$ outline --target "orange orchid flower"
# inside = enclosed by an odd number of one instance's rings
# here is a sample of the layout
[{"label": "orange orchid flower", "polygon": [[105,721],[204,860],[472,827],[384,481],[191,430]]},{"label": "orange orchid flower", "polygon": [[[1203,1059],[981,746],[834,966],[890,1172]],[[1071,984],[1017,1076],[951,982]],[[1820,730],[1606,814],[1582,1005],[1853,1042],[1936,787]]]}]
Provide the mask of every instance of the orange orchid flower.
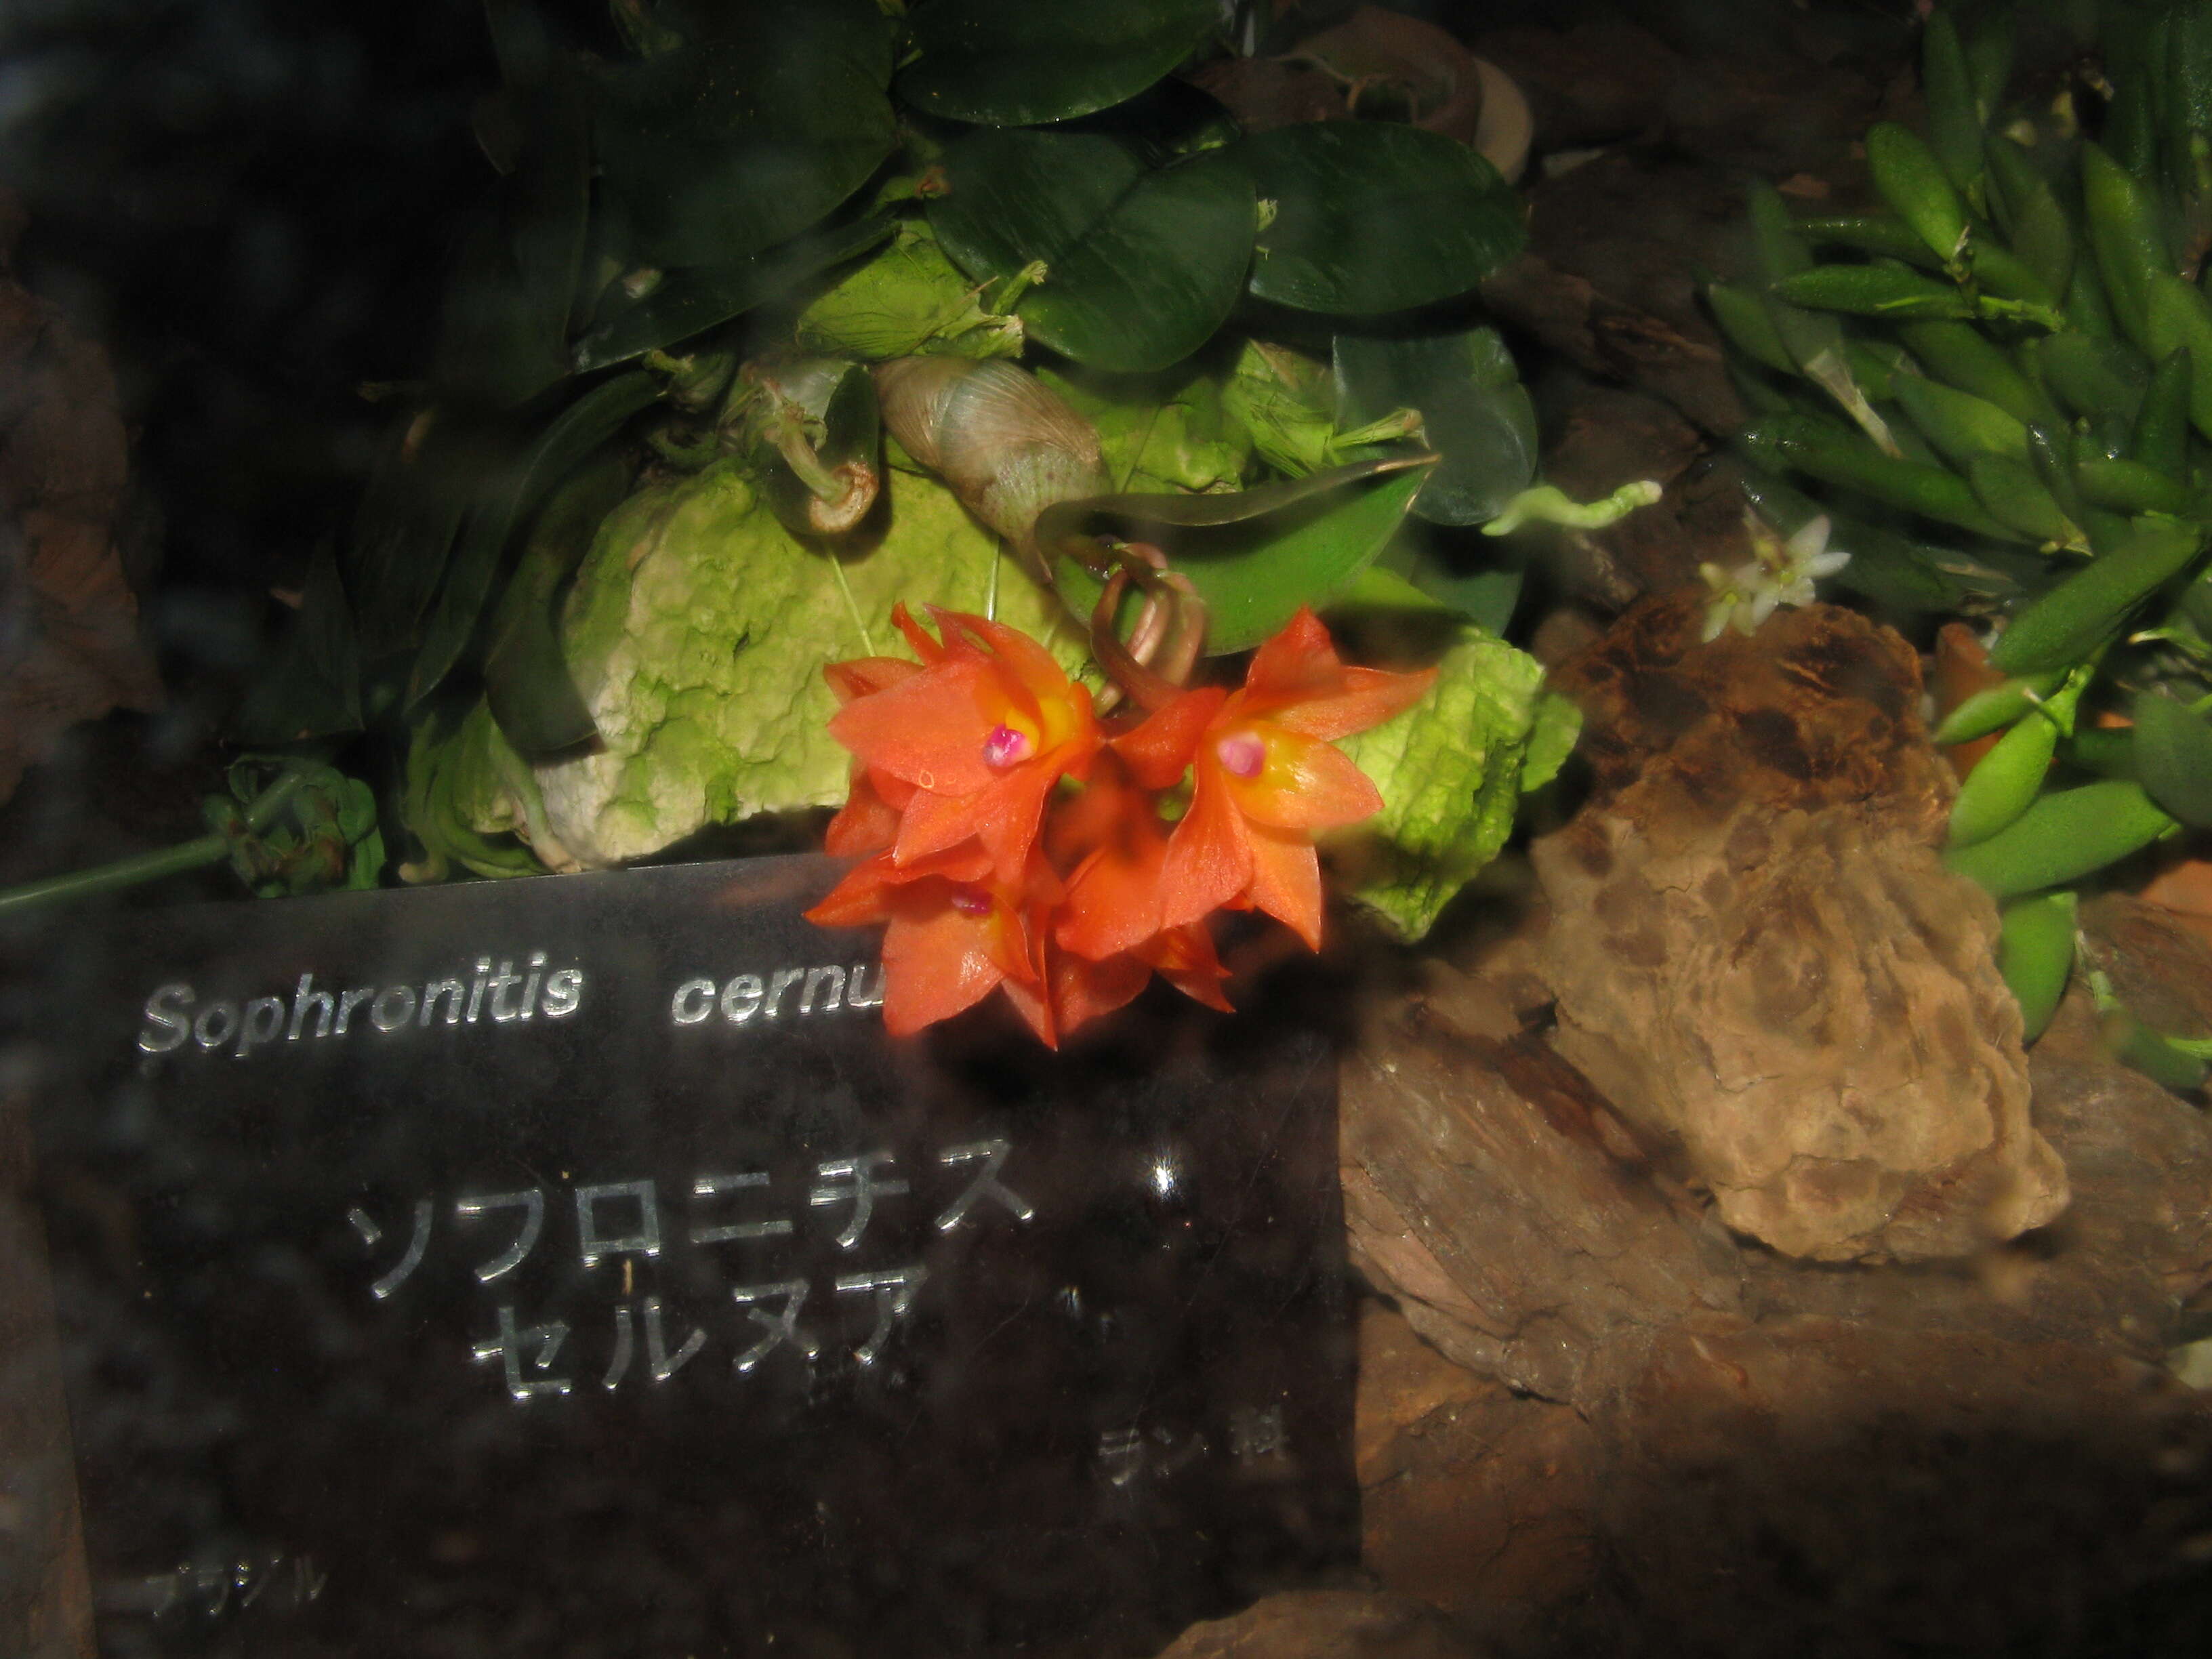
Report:
[{"label": "orange orchid flower", "polygon": [[1194,773],[1192,805],[1168,842],[1159,878],[1159,927],[1168,930],[1195,922],[1218,907],[1256,908],[1279,918],[1318,950],[1323,905],[1312,831],[1356,823],[1380,809],[1381,799],[1371,782],[1329,740],[1372,727],[1411,706],[1427,691],[1435,670],[1407,674],[1346,666],[1337,656],[1324,626],[1304,608],[1255,653],[1242,689],[1224,696],[1216,690],[1187,692],[1116,743],[1141,781],[1151,783],[1182,753]]},{"label": "orange orchid flower", "polygon": [[890,1034],[903,1036],[963,1011],[1000,988],[1048,1047],[1058,1042],[1045,967],[1046,917],[1061,896],[1061,884],[1041,858],[1032,858],[1018,884],[997,881],[988,854],[969,847],[900,866],[892,854],[882,853],[857,866],[805,916],[817,925],[842,927],[887,923],[882,953],[884,1024]]},{"label": "orange orchid flower", "polygon": [[[1018,631],[976,615],[932,609],[944,639],[933,641],[900,606],[893,617],[923,660],[912,672],[853,697],[831,721],[830,732],[862,764],[880,801],[899,813],[890,859],[902,868],[975,839],[988,855],[995,879],[1009,887],[1022,883],[1048,796],[1060,777],[1082,775],[1102,741],[1087,689],[1073,682],[1041,646]],[[911,789],[911,795],[898,804],[886,780]],[[865,811],[871,825],[883,821],[872,805]]]},{"label": "orange orchid flower", "polygon": [[[824,848],[833,857],[860,857],[890,848],[896,839],[901,816],[912,794],[913,786],[886,774],[878,774],[857,759],[853,765],[848,800],[833,818],[825,833]],[[827,665],[823,675],[842,706],[889,688],[921,671],[916,664],[894,658],[870,657]]]}]

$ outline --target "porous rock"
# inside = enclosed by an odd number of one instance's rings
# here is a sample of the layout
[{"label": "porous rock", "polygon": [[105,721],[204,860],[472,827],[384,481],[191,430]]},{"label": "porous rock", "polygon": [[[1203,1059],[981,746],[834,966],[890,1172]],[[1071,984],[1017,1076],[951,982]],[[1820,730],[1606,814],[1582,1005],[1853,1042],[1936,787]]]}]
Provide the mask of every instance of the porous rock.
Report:
[{"label": "porous rock", "polygon": [[1553,678],[1583,706],[1597,790],[1574,821],[1534,846],[1532,859],[1558,924],[1535,946],[1535,970],[1556,997],[1555,1045],[1632,1124],[1670,1146],[1683,1172],[1711,1192],[1723,1222],[1791,1255],[1825,1261],[1965,1255],[2050,1221],[2067,1201],[2065,1170],[2028,1120],[2029,1085],[2017,1009],[1995,969],[1996,910],[1984,893],[1942,870],[1936,849],[1952,787],[1919,722],[1917,659],[1898,635],[1832,606],[1778,613],[1755,635],[1698,642],[1703,606],[1695,592],[1644,602]]}]

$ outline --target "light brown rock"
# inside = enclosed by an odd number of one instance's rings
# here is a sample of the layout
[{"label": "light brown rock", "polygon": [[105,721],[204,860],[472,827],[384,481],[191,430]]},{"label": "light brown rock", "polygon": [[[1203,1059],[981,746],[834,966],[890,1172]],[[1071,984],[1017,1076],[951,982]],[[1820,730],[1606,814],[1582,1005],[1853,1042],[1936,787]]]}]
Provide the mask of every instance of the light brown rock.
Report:
[{"label": "light brown rock", "polygon": [[1535,969],[1558,999],[1554,1044],[1634,1126],[1671,1146],[1683,1172],[1711,1192],[1724,1223],[1790,1255],[1824,1261],[1966,1255],[2051,1221],[2066,1204],[2065,1170],[2028,1121],[2028,1078],[2016,1006],[1995,969],[1996,913],[1986,895],[1942,870],[1933,843],[1950,786],[1919,725],[1917,663],[1902,641],[1850,613],[1826,607],[1777,613],[1756,635],[1697,643],[1702,607],[1694,595],[1642,604],[1554,680],[1584,704],[1600,789],[1576,820],[1533,848],[1534,866],[1558,925],[1537,945]]}]

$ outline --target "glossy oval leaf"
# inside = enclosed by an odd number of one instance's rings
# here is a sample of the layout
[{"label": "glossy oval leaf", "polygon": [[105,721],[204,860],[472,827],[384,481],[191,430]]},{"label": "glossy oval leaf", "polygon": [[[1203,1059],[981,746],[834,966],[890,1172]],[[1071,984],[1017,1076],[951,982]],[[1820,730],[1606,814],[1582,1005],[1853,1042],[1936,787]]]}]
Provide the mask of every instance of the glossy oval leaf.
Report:
[{"label": "glossy oval leaf", "polygon": [[2134,725],[2134,755],[2137,775],[2146,791],[2160,807],[2183,822],[2197,827],[2212,826],[2212,728],[2203,717],[2175,700],[2153,692],[2136,694],[2130,708]]},{"label": "glossy oval leaf", "polygon": [[664,268],[728,265],[798,234],[851,196],[890,152],[897,134],[887,93],[890,26],[872,0],[811,0],[802,7],[739,0],[720,9],[688,49],[610,68],[600,74],[597,141],[605,187],[622,204],[638,261]]},{"label": "glossy oval leaf", "polygon": [[1209,35],[1219,14],[1215,0],[1112,0],[1112,3],[1041,4],[1036,0],[932,0],[913,9],[908,37],[918,57],[897,77],[900,96],[925,113],[988,126],[1016,126],[1060,121],[1110,107],[1138,94],[1164,77]]},{"label": "glossy oval leaf", "polygon": [[1173,568],[1190,580],[1208,607],[1207,653],[1222,654],[1252,648],[1279,629],[1302,605],[1320,608],[1343,589],[1387,546],[1425,477],[1428,457],[1366,462],[1232,495],[1114,495],[1057,504],[1039,517],[1036,531],[1062,599],[1079,617],[1089,617],[1104,583],[1068,546],[1103,530],[1164,548]]},{"label": "glossy oval leaf", "polygon": [[1398,408],[1416,408],[1423,416],[1425,443],[1442,458],[1413,505],[1413,514],[1433,523],[1465,526],[1494,519],[1534,477],[1539,448],[1533,407],[1510,356],[1495,329],[1396,339],[1337,335],[1333,347],[1339,428],[1352,428],[1381,419]]},{"label": "glossy oval leaf", "polygon": [[1334,121],[1295,125],[1248,137],[1231,152],[1249,170],[1259,198],[1274,204],[1273,221],[1259,234],[1249,290],[1260,299],[1297,309],[1344,315],[1369,315],[1413,307],[1464,294],[1525,244],[1522,204],[1489,163],[1468,145],[1417,128],[1386,123]]},{"label": "glossy oval leaf", "polygon": [[787,292],[817,272],[870,250],[890,235],[894,222],[886,216],[871,215],[848,223],[817,229],[779,246],[729,264],[670,273],[648,295],[617,313],[576,343],[574,356],[578,373],[592,371],[673,346]]},{"label": "glossy oval leaf", "polygon": [[659,398],[662,382],[650,373],[636,372],[603,382],[577,399],[548,426],[528,452],[513,465],[491,499],[473,514],[455,550],[450,571],[411,673],[406,701],[413,708],[441,684],[470,642],[495,578],[507,545],[522,517],[546,492],[579,467],[629,419]]},{"label": "glossy oval leaf", "polygon": [[929,223],[948,255],[974,280],[1005,278],[1040,260],[1048,269],[1042,283],[1024,292],[1015,308],[1032,338],[1079,362],[1114,371],[1150,371],[1176,362],[1204,345],[1226,319],[1242,294],[1253,247],[1255,208],[1249,179],[1217,150],[1156,170],[1146,167],[1133,146],[1100,134],[987,130],[972,133],[949,148],[944,162],[950,192],[930,202]]}]

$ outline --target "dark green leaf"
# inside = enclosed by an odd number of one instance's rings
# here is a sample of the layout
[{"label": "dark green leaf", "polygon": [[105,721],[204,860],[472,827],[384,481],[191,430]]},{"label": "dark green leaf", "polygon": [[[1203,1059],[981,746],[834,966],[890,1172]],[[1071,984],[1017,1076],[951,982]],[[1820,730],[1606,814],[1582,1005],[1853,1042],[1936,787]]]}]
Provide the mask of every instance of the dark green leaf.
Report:
[{"label": "dark green leaf", "polygon": [[1334,343],[1338,426],[1347,428],[1378,420],[1397,408],[1413,407],[1422,413],[1425,444],[1443,458],[1413,505],[1414,514],[1434,523],[1465,526],[1491,520],[1534,479],[1538,441],[1533,409],[1510,354],[1495,330],[1480,329],[1443,335],[1405,338],[1376,338],[1340,334]]},{"label": "dark green leaf", "polygon": [[412,646],[444,573],[450,549],[461,520],[512,452],[502,430],[468,419],[453,409],[435,406],[404,413],[392,423],[361,501],[345,549],[343,573],[349,592],[358,596],[356,618],[362,657],[369,663]]},{"label": "dark green leaf", "polygon": [[1101,134],[986,130],[972,133],[949,148],[945,164],[951,192],[931,202],[928,219],[947,254],[976,281],[1007,277],[1036,260],[1048,266],[1044,282],[1024,294],[1016,308],[1036,340],[1079,362],[1117,372],[1163,368],[1199,349],[1226,319],[1240,296],[1251,258],[1255,207],[1249,179],[1219,151],[1212,151],[1157,171],[1148,170],[1133,146]]},{"label": "dark green leaf", "polygon": [[580,86],[571,75],[556,75],[514,99],[524,113],[525,140],[515,173],[504,183],[495,212],[465,239],[447,295],[434,373],[438,381],[459,393],[507,406],[521,404],[569,373],[567,331],[586,240],[591,162],[588,115]]},{"label": "dark green leaf", "polygon": [[788,291],[816,272],[872,249],[890,234],[894,222],[886,216],[872,215],[846,224],[811,232],[780,246],[727,264],[672,272],[643,299],[621,311],[576,343],[574,359],[578,372],[590,372],[674,345]]},{"label": "dark green leaf", "polygon": [[1111,4],[1040,4],[1035,0],[932,0],[912,13],[908,37],[919,57],[899,75],[898,91],[908,102],[932,115],[989,125],[1018,126],[1063,120],[1108,108],[1134,96],[1162,79],[1207,37],[1218,15],[1215,0],[1115,0]]},{"label": "dark green leaf", "polygon": [[1395,574],[1418,591],[1492,635],[1502,636],[1517,605],[1526,575],[1523,553],[1506,542],[1490,538],[1456,537],[1417,520],[1409,520],[1368,574],[1378,570]]},{"label": "dark green leaf", "polygon": [[252,686],[234,720],[232,738],[241,744],[272,744],[359,730],[362,725],[358,651],[352,618],[335,554],[326,547],[316,553],[298,611],[275,669]]},{"label": "dark green leaf", "polygon": [[568,669],[561,642],[558,612],[569,578],[588,550],[599,522],[625,496],[630,479],[629,466],[617,456],[607,455],[561,484],[540,512],[494,616],[484,669],[485,689],[492,715],[518,752],[535,761],[587,742],[597,734],[592,718]]},{"label": "dark green leaf", "polygon": [[2145,790],[2160,807],[2183,822],[2197,827],[2212,827],[2212,729],[2202,717],[2172,698],[2148,691],[2136,694],[2131,704],[2136,774]]},{"label": "dark green leaf", "polygon": [[1391,124],[1335,121],[1298,124],[1248,137],[1231,152],[1249,169],[1259,197],[1275,204],[1275,217],[1261,234],[1249,289],[1259,298],[1297,309],[1346,315],[1368,315],[1417,307],[1466,293],[1526,242],[1520,203],[1487,161],[1465,144],[1419,129]]},{"label": "dark green leaf", "polygon": [[548,489],[581,465],[599,446],[660,395],[656,376],[640,371],[604,382],[580,397],[549,426],[526,455],[514,464],[490,501],[471,515],[410,677],[407,702],[412,708],[443,681],[470,641],[497,573],[505,548],[521,518]]},{"label": "dark green leaf", "polygon": [[598,134],[604,183],[626,210],[636,256],[659,267],[726,266],[795,235],[844,201],[872,174],[896,143],[896,123],[886,94],[890,27],[872,0],[811,0],[805,7],[732,0],[689,48],[603,72]]},{"label": "dark green leaf", "polygon": [[1395,532],[1426,474],[1424,461],[1394,459],[1366,462],[1232,495],[1109,495],[1056,504],[1038,518],[1036,538],[1050,559],[1055,586],[1075,614],[1088,617],[1104,585],[1067,545],[1101,528],[1164,548],[1176,569],[1190,580],[1209,608],[1208,653],[1218,654],[1252,648],[1278,630],[1302,605],[1322,607],[1374,559]]}]

